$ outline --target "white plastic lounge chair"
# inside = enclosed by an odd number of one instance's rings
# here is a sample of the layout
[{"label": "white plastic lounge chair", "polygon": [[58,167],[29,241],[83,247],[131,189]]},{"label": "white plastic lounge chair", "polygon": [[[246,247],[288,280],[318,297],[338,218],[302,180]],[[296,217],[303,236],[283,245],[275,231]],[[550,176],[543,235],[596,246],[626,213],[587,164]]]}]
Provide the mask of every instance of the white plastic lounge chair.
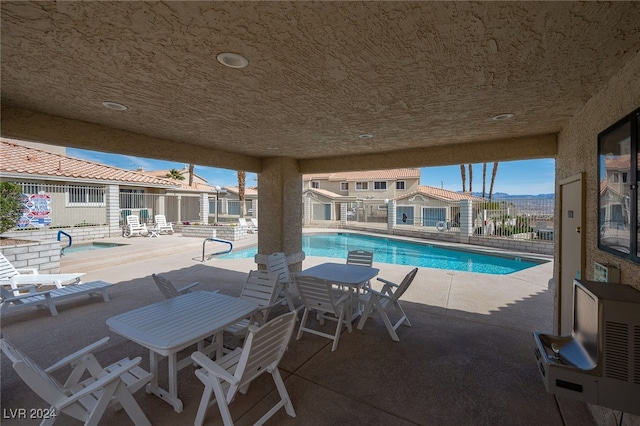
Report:
[{"label": "white plastic lounge chair", "polygon": [[185,294],[190,293],[193,287],[199,285],[199,282],[194,282],[183,287],[178,289],[174,286],[172,282],[167,279],[155,274],[152,274],[152,277],[157,286],[165,297],[165,298],[169,299],[175,297]]},{"label": "white plastic lounge chair", "polygon": [[[395,341],[400,341],[396,331],[400,325],[411,326],[409,319],[399,303],[399,299],[408,288],[414,279],[419,268],[415,268],[407,274],[399,285],[378,277],[377,280],[384,283],[383,289],[379,292],[371,288],[367,289],[367,293],[360,297],[360,301],[365,305],[363,313],[357,326],[357,330],[362,330],[368,318],[373,312],[374,308],[379,313],[391,337]],[[400,319],[393,325],[387,314],[387,310],[393,306],[396,307],[402,315]]]},{"label": "white plastic lounge chair", "polygon": [[250,220],[252,224],[255,228],[256,231],[258,231],[258,220],[255,218],[251,218]]},{"label": "white plastic lounge chair", "polygon": [[[125,358],[105,368],[100,365],[92,352],[107,343],[110,338],[106,337],[70,355],[45,370],[39,366],[18,349],[4,339],[0,340],[2,350],[12,363],[14,369],[26,384],[40,397],[52,406],[47,412],[52,416],[43,420],[41,425],[52,425],[61,412],[81,421],[86,425],[97,425],[107,409],[113,405],[117,409],[123,407],[135,425],[151,425],[132,395],[151,380],[151,374],[139,367],[140,357],[133,359]],[[65,384],[61,384],[50,374],[66,366],[73,368]]]},{"label": "white plastic lounge chair", "polygon": [[281,294],[287,299],[287,303],[291,312],[296,309],[292,298],[298,295],[298,292],[291,276],[285,253],[281,252],[276,252],[268,256],[267,261],[267,270],[277,273],[279,275],[278,282],[281,287]]},{"label": "white plastic lounge chair", "polygon": [[[352,332],[351,317],[351,293],[347,292],[339,292],[334,289],[331,284],[325,280],[313,277],[296,275],[294,278],[299,292],[305,308],[296,339],[299,340],[305,331],[306,332],[333,340],[332,352],[336,350],[343,325],[346,325],[349,332]],[[312,329],[305,327],[311,310],[315,310],[320,324],[324,324],[325,319],[337,322],[335,334],[331,335]],[[329,314],[334,316],[327,316]]]},{"label": "white plastic lounge chair", "polygon": [[257,232],[257,226],[256,228],[253,224],[249,225],[246,220],[245,218],[238,218],[239,225],[246,228],[248,233],[252,233]]},{"label": "white plastic lounge chair", "polygon": [[260,308],[249,318],[244,319],[226,328],[224,330],[237,336],[245,336],[251,324],[262,325],[266,323],[271,309],[276,306],[285,302],[285,299],[278,299],[280,287],[278,283],[278,274],[265,270],[255,270],[250,272],[241,292],[240,298],[257,303]]},{"label": "white plastic lounge chair", "polygon": [[20,287],[20,291],[28,291],[28,293],[20,293],[16,295],[11,291],[0,285],[0,293],[1,297],[0,310],[1,313],[32,307],[42,307],[46,306],[49,310],[52,316],[58,315],[55,303],[57,301],[72,298],[83,295],[101,295],[105,303],[110,301],[107,290],[114,285],[103,281],[95,281],[73,286],[68,286],[58,289],[41,292],[37,292],[35,286]]},{"label": "white plastic lounge chair", "polygon": [[283,406],[288,416],[295,417],[296,414],[277,366],[286,350],[292,334],[295,322],[295,314],[291,312],[275,318],[259,328],[254,326],[250,327],[248,335],[243,348],[238,348],[214,362],[201,352],[196,351],[191,356],[194,361],[201,366],[195,373],[205,386],[194,424],[198,426],[203,424],[207,409],[213,396],[217,402],[225,426],[234,425],[228,404],[234,400],[238,391],[244,394],[248,391],[249,384],[264,373],[271,373],[281,400],[273,407],[259,420],[254,424],[259,425],[263,424]]},{"label": "white plastic lounge chair", "polygon": [[172,223],[166,221],[166,219],[165,215],[155,215],[154,218],[156,226],[157,229],[159,233],[173,234],[174,230],[172,224]]},{"label": "white plastic lounge chair", "polygon": [[[34,268],[17,269],[12,265],[2,253],[0,253],[0,285],[10,285],[12,289],[17,290],[21,286],[25,286],[32,285],[36,286],[45,285],[55,285],[58,289],[66,285],[77,284],[81,283],[80,277],[85,273],[59,274],[39,274],[38,270]],[[13,294],[18,295],[17,291]]]},{"label": "white plastic lounge chair", "polygon": [[126,218],[127,225],[125,227],[123,232],[123,236],[128,238],[137,235],[144,236],[148,235],[148,230],[146,224],[141,224],[137,215],[128,215]]}]

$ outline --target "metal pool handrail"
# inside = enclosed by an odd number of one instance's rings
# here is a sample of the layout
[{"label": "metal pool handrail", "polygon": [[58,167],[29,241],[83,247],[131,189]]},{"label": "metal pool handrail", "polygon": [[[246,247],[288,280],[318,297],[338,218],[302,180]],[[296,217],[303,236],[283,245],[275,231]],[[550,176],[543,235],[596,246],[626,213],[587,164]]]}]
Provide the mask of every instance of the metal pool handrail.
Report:
[{"label": "metal pool handrail", "polygon": [[213,238],[207,238],[203,240],[202,255],[202,260],[200,261],[204,262],[205,260],[205,246],[207,241],[212,241],[224,243],[229,244],[229,249],[225,251],[222,251],[211,254],[208,256],[207,260],[209,260],[214,256],[219,254],[223,254],[232,252],[233,248],[233,243],[230,241],[221,239]]},{"label": "metal pool handrail", "polygon": [[68,245],[64,247],[61,247],[60,252],[61,255],[64,255],[64,250],[72,245],[72,236],[69,234],[61,230],[59,230],[57,236],[57,241],[61,241],[61,235],[66,235],[64,236],[68,237],[69,241]]}]

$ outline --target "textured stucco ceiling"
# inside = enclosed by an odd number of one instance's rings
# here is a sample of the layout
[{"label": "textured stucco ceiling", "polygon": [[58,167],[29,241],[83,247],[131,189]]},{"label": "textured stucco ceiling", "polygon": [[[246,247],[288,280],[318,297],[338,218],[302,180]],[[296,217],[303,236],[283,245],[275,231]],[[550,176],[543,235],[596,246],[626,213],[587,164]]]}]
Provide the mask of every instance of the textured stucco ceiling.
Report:
[{"label": "textured stucco ceiling", "polygon": [[[352,158],[362,154],[401,153],[409,160],[425,149],[451,150],[452,143],[469,148],[492,140],[514,145],[515,155],[536,156],[517,149],[518,140],[532,144],[560,131],[574,113],[640,48],[640,2],[106,2],[2,2],[2,132],[3,136],[41,138],[47,133],[54,143],[128,153],[146,152],[151,156],[179,159],[191,155],[198,163],[258,170],[260,158],[284,156],[322,163],[317,169],[330,169],[335,157]],[[241,70],[224,67],[215,60],[218,52],[239,52],[248,58],[249,66]],[[115,101],[129,106],[124,113],[103,108],[102,101]],[[152,151],[156,140],[167,140],[176,148]],[[516,114],[512,120],[495,121],[490,118],[503,112]],[[372,139],[357,138],[359,133],[372,133]],[[131,134],[140,135],[140,143],[132,141]],[[443,154],[441,162],[456,162]]]}]

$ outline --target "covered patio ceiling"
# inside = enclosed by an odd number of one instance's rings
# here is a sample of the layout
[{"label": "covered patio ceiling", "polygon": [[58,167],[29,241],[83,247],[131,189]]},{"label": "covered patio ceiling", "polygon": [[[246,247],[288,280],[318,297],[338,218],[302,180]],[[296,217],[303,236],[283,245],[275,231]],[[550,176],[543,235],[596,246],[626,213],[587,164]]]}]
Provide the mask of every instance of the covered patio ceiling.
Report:
[{"label": "covered patio ceiling", "polygon": [[[640,2],[53,2],[1,2],[2,45],[2,136],[59,145],[259,172],[265,157],[297,158],[302,173],[327,171],[455,164],[467,162],[549,157],[556,155],[556,135],[570,119],[638,49],[640,37]],[[215,59],[222,52],[241,53],[249,62],[245,68],[227,68]],[[123,103],[127,111],[107,109],[104,101]],[[492,119],[506,113],[515,115],[510,119]]]}]

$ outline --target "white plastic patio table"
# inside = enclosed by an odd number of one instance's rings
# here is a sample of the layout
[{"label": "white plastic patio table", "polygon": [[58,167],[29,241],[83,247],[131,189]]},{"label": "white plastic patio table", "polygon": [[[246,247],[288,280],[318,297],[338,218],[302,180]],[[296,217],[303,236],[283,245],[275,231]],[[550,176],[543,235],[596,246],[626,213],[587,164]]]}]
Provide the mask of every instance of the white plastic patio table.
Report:
[{"label": "white plastic patio table", "polygon": [[[223,294],[204,291],[198,291],[165,300],[109,318],[106,322],[112,331],[150,350],[150,369],[153,377],[146,389],[147,393],[153,393],[173,406],[176,412],[182,412],[183,405],[177,394],[177,371],[193,363],[189,356],[178,362],[177,353],[191,345],[198,343],[200,349],[203,340],[210,336],[215,336],[212,348],[217,351],[217,357],[222,356],[222,335],[224,328],[242,319],[250,316],[258,307],[256,303]],[[158,386],[158,365],[160,356],[168,357],[168,391]]]},{"label": "white plastic patio table", "polygon": [[[298,273],[299,276],[309,276],[329,281],[333,284],[345,286],[349,287],[354,294],[356,290],[361,289],[364,284],[379,274],[379,269],[367,266],[355,265],[340,263],[332,263],[328,262],[304,270]],[[357,298],[354,304],[355,311],[352,319],[361,314],[361,308],[357,303]]]}]

